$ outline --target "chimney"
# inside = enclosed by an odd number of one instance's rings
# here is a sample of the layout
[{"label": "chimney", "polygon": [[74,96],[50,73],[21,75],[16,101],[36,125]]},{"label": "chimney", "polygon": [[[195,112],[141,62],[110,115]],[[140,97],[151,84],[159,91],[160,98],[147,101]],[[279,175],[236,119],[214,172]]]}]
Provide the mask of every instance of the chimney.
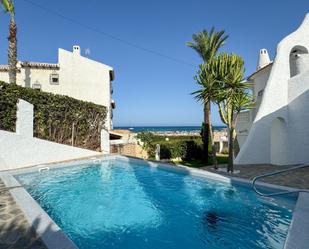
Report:
[{"label": "chimney", "polygon": [[267,51],[266,49],[261,49],[259,53],[259,57],[258,61],[257,70],[258,70],[264,67],[270,63],[271,62]]},{"label": "chimney", "polygon": [[73,54],[80,55],[80,46],[76,45],[74,45],[73,48]]}]

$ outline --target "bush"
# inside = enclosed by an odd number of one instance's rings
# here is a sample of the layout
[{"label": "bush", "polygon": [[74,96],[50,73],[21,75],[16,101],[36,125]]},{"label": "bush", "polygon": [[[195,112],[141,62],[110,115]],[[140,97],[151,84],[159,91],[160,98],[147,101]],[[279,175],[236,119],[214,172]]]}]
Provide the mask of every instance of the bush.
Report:
[{"label": "bush", "polygon": [[148,157],[152,157],[151,158],[155,157],[155,152],[156,146],[154,142],[154,134],[150,132],[141,132],[137,134],[137,139],[141,139],[139,140],[143,143],[142,148],[147,151]]},{"label": "bush", "polygon": [[160,159],[169,159],[173,158],[171,156],[171,149],[166,144],[162,144],[161,146],[160,144]]},{"label": "bush", "polygon": [[203,152],[202,146],[197,144],[196,142],[191,140],[192,141],[185,141],[185,148],[186,146],[184,157],[183,159],[185,160],[200,159],[202,158]]},{"label": "bush", "polygon": [[161,149],[160,153],[161,159],[182,158],[180,159],[185,160],[200,159],[202,155],[202,150],[201,145],[198,145],[195,141],[191,140],[187,140],[189,141],[179,141],[172,143],[165,143],[160,145]]},{"label": "bush", "polygon": [[71,144],[72,131],[74,123],[74,145],[89,149],[100,150],[100,133],[104,125],[106,117],[106,107],[64,96],[45,92],[29,88],[25,88],[17,85],[0,82],[0,129],[11,131],[15,131],[16,117],[16,107],[18,99],[22,99],[34,105],[34,136],[40,138],[65,144]]}]

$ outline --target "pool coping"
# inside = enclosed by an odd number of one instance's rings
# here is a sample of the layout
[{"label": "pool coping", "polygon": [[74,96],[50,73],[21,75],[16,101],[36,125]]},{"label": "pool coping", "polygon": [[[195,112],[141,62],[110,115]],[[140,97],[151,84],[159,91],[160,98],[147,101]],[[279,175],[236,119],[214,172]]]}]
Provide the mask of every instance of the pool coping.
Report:
[{"label": "pool coping", "polygon": [[[109,159],[121,159],[129,162],[131,161],[147,163],[148,166],[165,169],[176,172],[188,173],[189,175],[196,176],[228,183],[234,182],[249,187],[252,181],[233,176],[222,175],[200,169],[196,169],[181,165],[174,165],[158,161],[153,161],[132,157],[120,155],[100,155],[71,160],[31,166],[26,168],[13,169],[0,172],[0,177],[10,192],[17,204],[23,212],[28,222],[40,237],[48,249],[78,249],[78,248],[40,206],[32,197],[21,184],[17,181],[13,175],[28,173],[45,168],[52,169],[70,167],[91,162],[100,162]],[[300,193],[295,206],[285,243],[284,244],[284,249],[307,249],[304,246],[309,244],[309,237],[299,235],[306,233],[305,231],[309,231],[309,193]],[[281,190],[289,191],[298,189],[262,182],[258,182],[256,185],[268,191],[277,191]],[[38,218],[41,219],[41,223],[33,226]],[[306,229],[302,229],[304,224]],[[303,230],[300,234],[299,230]]]},{"label": "pool coping", "polygon": [[304,192],[300,192],[299,195],[296,205],[294,209],[291,222],[289,228],[284,247],[284,249],[304,249],[308,248],[309,242],[309,238],[308,234],[309,230],[309,193]]}]

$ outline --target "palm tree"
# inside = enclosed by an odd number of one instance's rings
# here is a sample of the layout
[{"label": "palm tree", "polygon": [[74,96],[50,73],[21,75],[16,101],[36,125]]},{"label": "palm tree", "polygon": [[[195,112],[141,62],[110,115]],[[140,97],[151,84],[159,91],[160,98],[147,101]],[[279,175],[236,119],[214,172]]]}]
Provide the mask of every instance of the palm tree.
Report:
[{"label": "palm tree", "polygon": [[[224,45],[228,35],[226,35],[224,30],[219,31],[215,31],[213,26],[210,31],[204,30],[192,35],[193,42],[187,42],[186,44],[197,52],[202,59],[204,64],[207,64],[211,59],[215,57],[219,49]],[[202,127],[202,133],[204,156],[203,160],[208,164],[208,155],[209,135],[212,134],[211,119],[211,114],[210,116],[211,108],[210,101],[203,100],[204,108],[204,121]]]},{"label": "palm tree", "polygon": [[216,86],[219,87],[215,90],[214,99],[216,99],[219,110],[219,112],[222,122],[226,124],[228,128],[229,146],[229,159],[227,171],[232,173],[234,169],[233,167],[234,151],[235,137],[236,133],[235,131],[237,119],[239,114],[242,110],[251,108],[252,104],[252,97],[248,90],[249,90],[250,84],[244,81],[244,72],[245,72],[243,59],[241,57],[234,54],[230,54],[222,53],[216,59],[213,64],[213,69],[216,75],[217,82]]},{"label": "palm tree", "polygon": [[[216,94],[215,94],[218,88],[218,82],[216,78],[216,74],[213,71],[213,67],[212,67],[214,59],[211,60],[209,60],[207,64],[202,64],[199,66],[199,70],[196,75],[195,78],[196,83],[200,86],[200,89],[192,93],[198,101],[202,102],[211,103],[211,102],[215,103],[216,101]],[[211,120],[209,117],[209,135],[212,152],[212,156],[213,160],[214,168],[217,169],[216,150],[213,137]],[[210,113],[209,111],[209,115],[210,117]]]},{"label": "palm tree", "polygon": [[16,84],[17,64],[17,27],[15,21],[15,13],[14,4],[12,0],[1,0],[2,7],[4,8],[5,12],[9,13],[10,15],[9,38],[8,36],[9,44],[8,55],[9,75],[9,82],[15,84]]}]

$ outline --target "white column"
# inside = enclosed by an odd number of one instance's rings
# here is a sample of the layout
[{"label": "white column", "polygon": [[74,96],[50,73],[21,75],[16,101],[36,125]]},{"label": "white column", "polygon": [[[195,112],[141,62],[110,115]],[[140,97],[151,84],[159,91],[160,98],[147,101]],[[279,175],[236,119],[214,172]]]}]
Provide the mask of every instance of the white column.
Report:
[{"label": "white column", "polygon": [[23,136],[32,138],[33,136],[33,113],[34,115],[33,109],[33,105],[21,99],[19,99],[17,105],[17,111],[16,130],[16,134]]},{"label": "white column", "polygon": [[110,135],[108,131],[104,129],[102,129],[101,132],[101,150],[103,154],[110,154],[110,142],[109,135]]}]

